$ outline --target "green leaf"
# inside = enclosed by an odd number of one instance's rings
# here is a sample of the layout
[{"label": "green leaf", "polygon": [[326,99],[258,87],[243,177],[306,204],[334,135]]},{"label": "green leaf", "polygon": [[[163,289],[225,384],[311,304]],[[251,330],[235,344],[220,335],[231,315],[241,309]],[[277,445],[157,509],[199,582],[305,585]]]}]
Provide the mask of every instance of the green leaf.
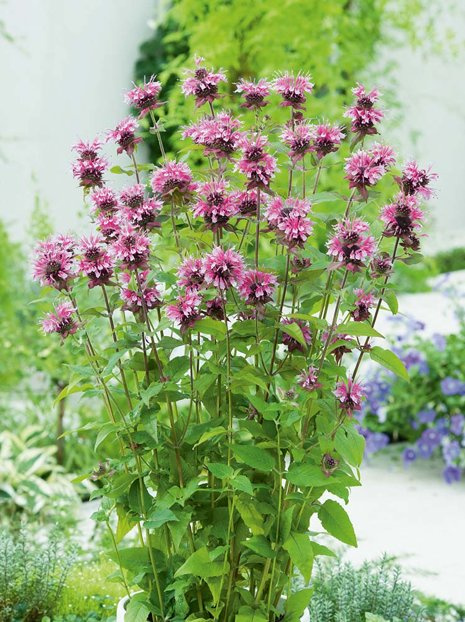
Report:
[{"label": "green leaf", "polygon": [[195,323],[194,330],[199,332],[205,334],[211,335],[219,339],[223,339],[226,335],[226,327],[224,323],[218,320],[215,320],[211,318],[206,318],[199,320]]},{"label": "green leaf", "polygon": [[132,176],[134,173],[134,171],[124,169],[118,165],[111,168],[110,167],[110,172],[114,174],[125,174],[129,176]]},{"label": "green leaf", "polygon": [[365,621],[368,622],[388,622],[385,618],[380,615],[374,614],[367,612],[365,614]]},{"label": "green leaf", "polygon": [[274,459],[270,453],[263,449],[252,445],[232,445],[232,450],[236,458],[253,468],[265,472],[269,472],[273,470],[275,463]]},{"label": "green leaf", "polygon": [[245,524],[255,536],[262,535],[264,534],[263,518],[262,515],[255,506],[253,500],[249,501],[240,498],[236,500],[236,507],[242,519]]},{"label": "green leaf", "polygon": [[335,436],[335,440],[334,444],[335,448],[348,464],[358,467],[361,465],[363,459],[365,447],[365,438],[355,429],[354,425],[349,424],[338,429]]},{"label": "green leaf", "polygon": [[126,608],[126,613],[124,617],[125,622],[147,622],[150,610],[144,602],[139,601],[132,598]]},{"label": "green leaf", "polygon": [[223,573],[223,561],[212,561],[209,554],[207,547],[204,546],[193,553],[191,555],[186,561],[176,572],[174,576],[176,577],[188,574],[204,578],[221,576]]},{"label": "green leaf", "polygon": [[308,345],[303,335],[301,327],[295,322],[288,324],[281,324],[279,329],[289,335],[293,339],[305,347]]},{"label": "green leaf", "polygon": [[119,544],[127,533],[135,526],[135,522],[129,522],[128,517],[123,505],[117,503],[116,509],[118,518],[115,537],[116,537],[116,542]]},{"label": "green leaf", "polygon": [[285,603],[285,610],[286,614],[282,622],[299,622],[302,615],[309,604],[313,592],[313,588],[305,588],[291,594]]},{"label": "green leaf", "polygon": [[301,573],[306,583],[310,580],[313,566],[313,550],[309,534],[291,532],[290,536],[285,540],[283,547],[289,554],[291,560]]},{"label": "green leaf", "polygon": [[323,526],[329,534],[335,537],[345,543],[355,547],[357,546],[357,541],[352,524],[345,510],[335,501],[331,500],[327,500],[320,508],[318,515]]},{"label": "green leaf", "polygon": [[373,337],[384,338],[384,336],[377,331],[367,322],[350,322],[348,323],[339,325],[337,328],[337,332],[341,334],[345,334],[349,336],[360,336]]},{"label": "green leaf", "polygon": [[300,487],[304,487],[325,486],[329,483],[333,483],[338,480],[335,476],[327,477],[322,471],[320,466],[313,464],[302,463],[304,464],[293,464],[285,476],[288,481],[293,484]]},{"label": "green leaf", "polygon": [[194,448],[200,445],[210,439],[215,437],[227,434],[227,431],[223,426],[213,427],[212,429],[207,431],[202,434],[199,440],[194,446]]},{"label": "green leaf", "polygon": [[409,381],[409,377],[408,372],[403,363],[392,351],[376,346],[369,351],[370,357],[373,361],[378,363],[401,378],[405,380]]},{"label": "green leaf", "polygon": [[271,546],[270,542],[262,535],[257,536],[253,536],[242,543],[248,548],[262,557],[273,559],[276,555]]},{"label": "green leaf", "polygon": [[221,463],[208,463],[206,466],[211,473],[216,477],[220,479],[224,479],[232,477],[234,473],[234,471],[231,466]]},{"label": "green leaf", "polygon": [[315,557],[319,555],[327,556],[332,557],[336,557],[336,553],[335,553],[330,549],[329,548],[314,541],[312,541],[312,545],[314,556]]},{"label": "green leaf", "polygon": [[399,307],[397,298],[393,291],[389,289],[388,288],[385,292],[383,297],[393,315],[395,315],[398,313],[398,309]]},{"label": "green leaf", "polygon": [[144,528],[155,529],[160,527],[166,523],[179,520],[175,514],[170,509],[164,508],[166,509],[157,509],[149,514],[148,519],[144,524]]},{"label": "green leaf", "polygon": [[239,490],[248,494],[252,496],[253,494],[253,487],[251,482],[246,476],[242,475],[237,475],[232,479],[230,480],[230,484],[235,490]]},{"label": "green leaf", "polygon": [[254,610],[250,607],[244,607],[241,607],[235,617],[235,622],[268,622],[269,618],[261,611]]}]

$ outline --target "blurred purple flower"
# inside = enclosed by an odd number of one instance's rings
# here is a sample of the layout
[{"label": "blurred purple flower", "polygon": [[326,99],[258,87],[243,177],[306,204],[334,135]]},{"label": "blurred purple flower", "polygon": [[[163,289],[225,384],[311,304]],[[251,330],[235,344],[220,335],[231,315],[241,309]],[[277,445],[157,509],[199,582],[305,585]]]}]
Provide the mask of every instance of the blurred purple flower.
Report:
[{"label": "blurred purple flower", "polygon": [[403,456],[404,466],[408,466],[417,459],[417,455],[413,448],[406,448],[403,453]]},{"label": "blurred purple flower", "polygon": [[460,381],[459,379],[448,376],[442,380],[440,384],[442,392],[446,396],[461,395],[465,395],[465,382]]},{"label": "blurred purple flower", "polygon": [[449,465],[445,467],[443,472],[443,476],[447,484],[451,484],[460,481],[462,469],[461,468],[453,465]]},{"label": "blurred purple flower", "polygon": [[436,333],[432,335],[431,339],[433,344],[436,348],[437,350],[443,352],[446,348],[447,342],[445,336],[438,333]]},{"label": "blurred purple flower", "polygon": [[423,424],[432,423],[436,417],[436,413],[434,409],[430,409],[426,410],[423,410],[417,413],[416,417],[420,423],[425,423]]},{"label": "blurred purple flower", "polygon": [[429,374],[429,367],[425,359],[424,354],[417,350],[410,350],[401,357],[407,369],[409,369],[414,366],[417,366],[419,374]]},{"label": "blurred purple flower", "polygon": [[465,419],[464,415],[459,413],[459,414],[452,415],[450,419],[450,429],[452,433],[457,435],[461,435],[463,431],[464,423]]},{"label": "blurred purple flower", "polygon": [[453,462],[459,457],[461,452],[461,448],[459,442],[455,440],[450,441],[450,442],[443,446],[443,457],[447,465],[452,465]]}]

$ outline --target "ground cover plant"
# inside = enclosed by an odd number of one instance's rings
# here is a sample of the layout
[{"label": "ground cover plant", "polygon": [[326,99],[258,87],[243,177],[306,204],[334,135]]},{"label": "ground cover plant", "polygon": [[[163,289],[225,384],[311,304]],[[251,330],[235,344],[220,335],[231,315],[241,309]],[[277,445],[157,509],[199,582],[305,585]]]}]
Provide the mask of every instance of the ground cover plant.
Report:
[{"label": "ground cover plant", "polygon": [[[421,200],[430,197],[434,174],[411,161],[396,169],[394,151],[375,137],[383,115],[377,90],[355,85],[353,104],[332,122],[313,123],[307,112],[314,87],[308,74],[282,73],[272,80],[240,81],[233,86],[243,97],[242,115],[236,118],[221,108],[221,92],[227,77],[196,58],[180,88],[199,108],[199,119],[181,129],[186,150],[203,156],[204,167],[195,177],[182,157],[167,159],[157,112],[162,103],[162,86],[154,77],[128,91],[127,98],[142,118],[148,118],[162,154],[158,165],[138,162],[138,118],[125,117],[105,138],[115,144],[120,163],[111,168],[101,153],[101,139],[77,143],[73,170],[97,231],[78,241],[66,234],[40,241],[35,251],[34,274],[43,286],[57,290],[55,308],[43,318],[43,330],[64,341],[72,340],[88,354],[88,365],[74,365],[69,391],[101,396],[108,413],[109,423],[86,426],[98,430],[96,447],[108,442],[114,450],[89,476],[100,483],[101,507],[94,517],[108,527],[125,592],[141,590],[128,604],[127,619],[179,620],[298,621],[309,601],[312,588],[292,589],[292,577],[298,572],[308,584],[315,556],[332,554],[308,528],[318,518],[325,532],[354,547],[357,539],[345,508],[351,487],[359,484],[359,468],[364,450],[364,438],[357,432],[353,416],[361,407],[364,391],[358,380],[361,364],[366,357],[407,379],[406,367],[393,352],[371,341],[381,337],[374,325],[383,304],[396,313],[397,301],[389,280],[396,263],[420,261]],[[345,179],[345,192],[319,192],[319,183],[329,170]],[[128,184],[119,194],[107,184],[108,172],[128,176]],[[337,153],[343,140],[354,150],[344,162]],[[391,193],[385,203],[376,191],[379,180]],[[284,109],[288,118],[284,124],[274,121],[274,111]],[[276,175],[278,167],[286,172],[284,184]],[[369,223],[364,216],[374,210],[378,213]]]}]

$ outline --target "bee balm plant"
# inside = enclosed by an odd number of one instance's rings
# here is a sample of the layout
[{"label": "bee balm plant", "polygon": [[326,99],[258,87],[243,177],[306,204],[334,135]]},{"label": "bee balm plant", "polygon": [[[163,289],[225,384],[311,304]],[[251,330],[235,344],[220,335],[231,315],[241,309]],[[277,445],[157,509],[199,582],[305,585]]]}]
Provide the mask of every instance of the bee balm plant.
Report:
[{"label": "bee balm plant", "polygon": [[[182,130],[187,148],[205,157],[193,173],[184,159],[165,156],[159,114],[161,85],[153,78],[128,92],[127,98],[139,116],[125,118],[105,138],[115,144],[120,164],[109,171],[127,175],[130,183],[117,193],[108,182],[108,164],[101,154],[102,140],[77,143],[73,173],[83,190],[95,232],[79,240],[63,235],[41,241],[35,250],[34,275],[43,285],[57,289],[57,305],[43,321],[43,330],[73,341],[88,354],[88,367],[75,369],[74,389],[100,394],[109,415],[96,440],[113,448],[107,460],[90,477],[101,480],[102,505],[95,517],[108,525],[127,598],[119,610],[126,620],[248,622],[298,622],[312,595],[308,586],[315,556],[332,554],[319,538],[324,533],[355,547],[357,538],[346,510],[350,488],[358,485],[364,444],[354,418],[363,401],[362,362],[367,358],[406,378],[406,370],[398,358],[381,344],[375,325],[382,307],[397,313],[397,301],[389,279],[398,261],[417,262],[423,216],[419,201],[430,196],[433,174],[411,162],[396,170],[393,149],[375,140],[383,113],[378,107],[378,92],[355,86],[355,103],[344,112],[352,127],[310,121],[313,85],[307,75],[284,73],[273,80],[241,81],[235,87],[243,100],[240,118],[220,108],[225,74],[208,70],[199,58],[181,86],[184,96],[194,98],[200,117]],[[138,162],[139,123],[158,136],[161,158],[156,165]],[[383,206],[375,189],[380,179],[393,197]],[[329,186],[339,174],[341,193]],[[277,124],[283,106],[288,121]]]}]

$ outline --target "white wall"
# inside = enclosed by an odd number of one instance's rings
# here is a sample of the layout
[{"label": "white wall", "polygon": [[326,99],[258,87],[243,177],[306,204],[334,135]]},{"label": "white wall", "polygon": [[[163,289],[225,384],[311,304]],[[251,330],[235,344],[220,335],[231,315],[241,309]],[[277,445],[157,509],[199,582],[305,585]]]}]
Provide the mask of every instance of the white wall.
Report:
[{"label": "white wall", "polygon": [[[93,138],[96,133],[113,127],[128,112],[122,94],[131,83],[134,65],[140,43],[150,35],[149,21],[153,16],[156,0],[6,0],[0,6],[0,16],[9,32],[17,39],[17,46],[0,40],[0,185],[1,189],[0,216],[10,224],[10,229],[16,238],[23,237],[25,224],[33,205],[35,189],[49,204],[53,219],[58,229],[69,229],[76,225],[82,195],[70,173],[71,145],[79,138]],[[32,174],[38,182],[32,183]]]},{"label": "white wall", "polygon": [[[156,0],[5,0],[0,6],[1,17],[18,41],[17,47],[0,40],[0,82],[2,95],[0,99],[0,181],[1,185],[0,216],[9,222],[14,236],[20,238],[23,234],[25,220],[32,207],[35,188],[48,203],[57,228],[68,229],[76,226],[78,211],[81,205],[81,195],[70,173],[70,145],[79,138],[92,138],[96,132],[110,128],[127,112],[121,95],[130,83],[138,46],[150,33],[148,23],[155,9]],[[431,206],[436,226],[424,244],[428,251],[465,243],[465,208],[462,197],[465,178],[465,113],[465,52],[453,61],[428,58],[425,62],[420,54],[400,49],[393,57],[399,63],[395,73],[405,114],[400,129],[386,135],[403,154],[417,157],[421,162],[430,163],[441,176],[437,184],[438,196]],[[451,22],[458,33],[465,31],[465,19],[462,13]],[[37,178],[36,187],[31,180],[32,173]],[[416,143],[411,137],[419,133]]]}]

